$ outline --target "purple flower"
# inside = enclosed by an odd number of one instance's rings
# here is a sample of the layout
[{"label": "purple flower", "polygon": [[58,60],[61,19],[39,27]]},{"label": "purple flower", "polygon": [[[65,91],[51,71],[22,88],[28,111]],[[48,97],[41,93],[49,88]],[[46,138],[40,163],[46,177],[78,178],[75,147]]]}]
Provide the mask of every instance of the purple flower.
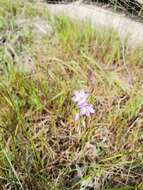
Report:
[{"label": "purple flower", "polygon": [[80,116],[86,115],[85,116],[89,117],[90,115],[95,113],[95,109],[94,111],[93,106],[94,105],[89,104],[85,105],[81,107],[80,108]]},{"label": "purple flower", "polygon": [[87,101],[87,97],[90,95],[84,92],[86,91],[82,90],[79,90],[81,91],[76,91],[74,94],[73,98],[72,99],[77,105],[79,109],[79,111],[76,115],[75,117],[75,121],[79,120],[81,116],[85,116],[89,117],[91,114],[95,113],[95,111],[92,104],[88,104]]},{"label": "purple flower", "polygon": [[85,103],[87,101],[87,97],[90,96],[86,93],[85,92],[84,90],[79,90],[81,91],[75,91],[74,95],[72,99],[72,100],[80,106],[80,105]]}]

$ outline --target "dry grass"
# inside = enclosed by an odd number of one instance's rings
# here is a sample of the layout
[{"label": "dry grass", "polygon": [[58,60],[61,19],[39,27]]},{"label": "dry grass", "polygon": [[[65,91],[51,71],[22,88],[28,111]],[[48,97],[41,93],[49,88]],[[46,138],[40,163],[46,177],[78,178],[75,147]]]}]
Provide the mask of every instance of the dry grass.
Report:
[{"label": "dry grass", "polygon": [[[140,50],[131,50],[121,44],[116,32],[112,31],[106,32],[93,30],[89,23],[83,24],[76,23],[64,16],[56,18],[51,17],[41,4],[35,4],[25,1],[20,1],[0,0],[0,28],[1,32],[0,51],[0,136],[0,185],[1,189],[47,190],[74,189],[100,189],[119,190],[143,189],[143,149],[142,145],[143,139],[143,99],[142,72],[143,52]],[[77,122],[74,121],[74,115],[78,112],[71,99],[74,91],[79,89],[84,89],[90,93],[89,102],[94,105],[95,113],[91,118],[83,118]],[[25,24],[21,26],[17,23],[17,19],[30,19],[31,24],[36,15],[52,26],[52,32],[43,35],[36,32],[34,26]],[[28,63],[34,63],[34,67],[30,68],[30,72],[26,72],[17,66],[20,64],[27,64],[23,58],[28,58]]]}]

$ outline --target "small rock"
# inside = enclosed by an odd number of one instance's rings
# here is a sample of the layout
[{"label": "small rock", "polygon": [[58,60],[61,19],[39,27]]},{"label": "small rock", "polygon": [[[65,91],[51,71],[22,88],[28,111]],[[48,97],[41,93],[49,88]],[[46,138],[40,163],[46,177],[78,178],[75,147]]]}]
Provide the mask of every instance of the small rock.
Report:
[{"label": "small rock", "polygon": [[34,23],[33,21],[34,30],[37,34],[46,35],[52,35],[53,33],[53,29],[51,25],[47,23],[48,22],[40,18],[36,18],[38,19],[35,19]]},{"label": "small rock", "polygon": [[17,22],[17,26],[20,28],[28,27],[32,27],[33,28],[33,32],[38,35],[52,35],[53,33],[53,29],[51,25],[45,20],[39,17],[37,17],[33,19],[22,19],[18,18],[16,24]]}]

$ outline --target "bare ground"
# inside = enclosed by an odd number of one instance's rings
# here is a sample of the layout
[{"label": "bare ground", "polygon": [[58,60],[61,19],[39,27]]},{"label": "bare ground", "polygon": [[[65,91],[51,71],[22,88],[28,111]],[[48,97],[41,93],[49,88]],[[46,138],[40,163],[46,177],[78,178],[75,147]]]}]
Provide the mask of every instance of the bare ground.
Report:
[{"label": "bare ground", "polygon": [[126,39],[128,39],[128,42],[129,46],[135,47],[139,46],[143,44],[143,24],[139,22],[133,20],[129,18],[125,17],[125,15],[121,14],[114,13],[108,10],[106,10],[100,7],[89,5],[85,5],[81,3],[77,2],[76,3],[72,3],[67,5],[61,4],[48,5],[49,11],[53,14],[55,15],[64,14],[74,19],[76,19],[82,21],[90,21],[93,26],[98,28],[101,27],[104,29],[112,28],[117,31],[123,43]]}]

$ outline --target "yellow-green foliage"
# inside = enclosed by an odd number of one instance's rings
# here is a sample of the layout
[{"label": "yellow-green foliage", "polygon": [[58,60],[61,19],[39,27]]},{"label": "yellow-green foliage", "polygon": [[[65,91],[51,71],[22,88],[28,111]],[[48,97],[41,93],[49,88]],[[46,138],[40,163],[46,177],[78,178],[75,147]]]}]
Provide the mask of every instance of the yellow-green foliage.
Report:
[{"label": "yellow-green foliage", "polygon": [[[143,51],[138,49],[132,50],[127,47],[123,48],[116,32],[111,30],[107,31],[93,29],[90,23],[79,23],[71,20],[67,17],[63,15],[57,18],[52,17],[44,4],[35,1],[5,0],[0,0],[0,28],[1,32],[0,45],[0,189],[48,190],[83,189],[88,189],[90,185],[93,189],[125,190],[138,189],[143,190],[142,178],[143,166],[142,128],[143,122],[142,107],[143,103],[142,74],[142,63]],[[78,110],[71,99],[75,90],[79,90],[83,89],[89,93],[89,102],[94,105],[95,113],[90,118],[82,117],[79,121],[75,122],[74,117]],[[42,35],[36,32],[33,23],[36,15],[53,28],[52,34]],[[17,19],[30,19],[31,25],[24,24],[19,26]],[[29,63],[29,70],[20,69],[19,65]],[[31,68],[30,63],[34,63]]]}]

